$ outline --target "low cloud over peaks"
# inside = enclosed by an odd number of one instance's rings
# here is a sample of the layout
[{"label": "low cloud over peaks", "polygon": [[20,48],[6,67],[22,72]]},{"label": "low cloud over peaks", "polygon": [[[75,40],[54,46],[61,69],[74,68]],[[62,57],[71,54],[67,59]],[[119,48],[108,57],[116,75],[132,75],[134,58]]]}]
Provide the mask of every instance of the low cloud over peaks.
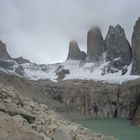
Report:
[{"label": "low cloud over peaks", "polygon": [[95,25],[99,25],[101,29],[104,36],[106,35],[109,25],[119,24],[125,29],[128,39],[131,40],[131,36],[134,24],[136,20],[139,16],[140,10],[139,6],[140,2],[139,0],[119,0],[117,1],[111,0],[106,1],[98,0],[45,0],[0,0],[0,20],[1,18],[0,27],[0,39],[6,43],[8,50],[13,57],[17,57],[22,56],[29,59],[34,62],[41,63],[52,63],[62,61],[66,59],[68,51],[68,46],[70,39],[76,39],[81,49],[86,51],[86,35],[89,28]]}]

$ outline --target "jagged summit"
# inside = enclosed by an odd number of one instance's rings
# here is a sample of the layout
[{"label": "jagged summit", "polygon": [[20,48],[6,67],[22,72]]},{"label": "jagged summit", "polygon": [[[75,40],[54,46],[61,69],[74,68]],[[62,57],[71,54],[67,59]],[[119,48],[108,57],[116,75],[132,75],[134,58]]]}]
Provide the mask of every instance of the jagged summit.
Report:
[{"label": "jagged summit", "polygon": [[105,38],[106,39],[110,38],[111,36],[109,35],[117,35],[114,37],[118,37],[125,36],[125,32],[123,28],[122,29],[121,25],[117,24],[116,26],[115,24],[115,27],[111,25],[110,24],[109,29],[107,34]]},{"label": "jagged summit", "polygon": [[71,40],[73,41],[70,41],[69,46],[69,50],[67,60],[84,60],[86,56],[85,52],[81,51],[76,41],[75,40]]},{"label": "jagged summit", "polygon": [[[39,65],[31,62],[21,57],[17,58],[11,58],[7,52],[6,47],[4,43],[0,42],[1,46],[0,57],[0,69],[1,69],[9,73],[15,74],[26,78],[34,80],[41,79],[59,80],[78,79],[84,79],[102,81],[114,83],[121,83],[125,81],[140,78],[140,64],[140,17],[136,23],[133,34],[132,39],[132,51],[130,45],[126,37],[124,29],[119,25],[114,26],[116,27],[110,26],[107,34],[104,40],[100,29],[97,27],[90,29],[87,34],[87,54],[81,51],[76,40],[71,40],[69,43],[69,49],[68,56],[66,61],[61,63]],[[129,75],[132,73],[138,75]],[[131,54],[133,49],[133,55]]]},{"label": "jagged summit", "polygon": [[0,58],[5,59],[10,59],[11,58],[7,51],[6,44],[4,44],[0,39]]},{"label": "jagged summit", "polygon": [[21,56],[22,57],[14,58],[14,60],[19,64],[30,63],[30,61],[26,59]]},{"label": "jagged summit", "polygon": [[131,63],[132,55],[131,48],[129,43],[126,37],[124,29],[119,25],[114,26],[116,27],[110,26],[109,25],[109,29],[107,34],[105,38],[105,41],[107,49],[107,59],[108,61],[112,61],[117,60],[117,64],[118,63],[115,67],[119,69],[122,69],[125,65],[129,65]]},{"label": "jagged summit", "polygon": [[134,29],[132,36],[132,46],[133,60],[132,74],[136,74],[140,75],[140,17],[139,17],[135,24]]},{"label": "jagged summit", "polygon": [[103,37],[101,32],[99,28],[100,27],[95,27],[93,28],[92,28],[88,31],[87,36],[87,56],[86,60],[90,62],[90,61],[94,61],[95,62],[100,60],[105,48],[105,45]]}]

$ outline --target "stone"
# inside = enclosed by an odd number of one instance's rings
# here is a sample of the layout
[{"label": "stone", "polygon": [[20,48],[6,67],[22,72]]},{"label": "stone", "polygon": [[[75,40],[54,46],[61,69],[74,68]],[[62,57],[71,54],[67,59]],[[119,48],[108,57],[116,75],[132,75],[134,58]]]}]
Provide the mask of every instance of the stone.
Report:
[{"label": "stone", "polygon": [[85,52],[84,52],[80,50],[78,45],[76,41],[70,41],[69,46],[69,50],[67,60],[84,60],[86,56]]},{"label": "stone", "polygon": [[136,102],[136,109],[135,109],[133,113],[132,111],[132,121],[135,126],[140,127],[140,94],[138,94]]},{"label": "stone", "polygon": [[24,75],[24,70],[23,66],[19,65],[15,70],[16,73],[22,76]]},{"label": "stone", "polygon": [[86,61],[95,61],[93,62],[100,61],[102,58],[102,56],[105,49],[105,45],[103,37],[101,32],[99,28],[97,27],[90,29],[87,34],[87,54]]},{"label": "stone", "polygon": [[18,122],[16,118],[0,112],[0,140],[43,140],[43,136],[42,136],[38,133],[32,129],[23,125],[21,122],[24,122],[24,118],[23,121],[21,117],[20,120],[18,116]]},{"label": "stone", "polygon": [[17,108],[17,106],[11,103],[8,103],[0,102],[0,111],[1,111],[13,116],[16,115],[20,115],[24,117],[22,118],[25,118],[28,122],[33,123],[34,122],[36,118],[35,115],[31,114],[33,113],[28,112],[25,110],[21,108]]},{"label": "stone", "polygon": [[0,58],[3,59],[10,59],[11,58],[7,51],[6,44],[4,44],[1,40],[0,43]]},{"label": "stone", "polygon": [[140,127],[140,104],[137,108],[137,109],[132,121],[133,121],[133,124],[138,127]]},{"label": "stone", "polygon": [[53,135],[53,140],[73,140],[72,136],[65,130],[61,128],[61,129],[56,130],[56,131]]},{"label": "stone", "polygon": [[116,27],[110,26],[107,34],[105,38],[106,48],[106,53],[107,53],[106,57],[107,61],[111,61],[112,62],[111,65],[118,69],[122,69],[125,65],[129,65],[131,62],[132,58],[132,54],[130,45],[125,35],[125,33],[124,29],[119,25],[114,26]]},{"label": "stone", "polygon": [[62,69],[56,73],[57,79],[59,81],[63,80],[64,79],[66,74],[70,74],[70,71],[67,69]]},{"label": "stone", "polygon": [[139,17],[135,24],[134,29],[132,36],[132,47],[133,61],[132,69],[131,73],[135,75],[140,75],[140,19]]}]

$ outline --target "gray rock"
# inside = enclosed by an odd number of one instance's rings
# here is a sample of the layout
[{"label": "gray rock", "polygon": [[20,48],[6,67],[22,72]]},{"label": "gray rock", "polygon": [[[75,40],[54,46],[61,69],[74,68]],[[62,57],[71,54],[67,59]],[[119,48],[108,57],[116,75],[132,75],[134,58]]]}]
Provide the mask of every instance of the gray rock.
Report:
[{"label": "gray rock", "polygon": [[11,58],[7,51],[6,45],[1,41],[0,42],[0,58],[5,59],[10,59]]},{"label": "gray rock", "polygon": [[140,104],[137,108],[136,112],[133,118],[133,124],[138,127],[140,127]]},{"label": "gray rock", "polygon": [[0,113],[0,140],[43,140],[43,136],[42,136],[38,133],[32,129],[26,126],[24,126],[24,124],[25,120],[21,117],[17,116],[19,117],[15,116],[13,117],[1,112]]},{"label": "gray rock", "polygon": [[11,59],[0,59],[0,67],[6,70],[14,70],[14,66],[17,64],[16,61],[15,61]]},{"label": "gray rock", "polygon": [[86,61],[93,61],[97,62],[95,61],[100,61],[100,60],[102,57],[102,55],[105,49],[104,39],[103,39],[100,29],[97,27],[90,29],[87,34],[87,56]]},{"label": "gray rock", "polygon": [[107,49],[106,51],[107,53],[107,57],[106,55],[107,60],[112,62],[111,65],[118,69],[122,69],[125,65],[129,65],[131,63],[132,55],[131,48],[129,43],[125,35],[125,31],[124,30],[120,25],[116,25],[115,27],[111,26],[110,25],[109,30],[105,38],[106,45]]},{"label": "gray rock", "polygon": [[84,60],[86,56],[85,52],[84,52],[80,50],[78,45],[76,41],[70,41],[69,46],[69,50],[67,60]]},{"label": "gray rock", "polygon": [[19,58],[14,58],[15,61],[19,64],[30,63],[30,61],[22,57],[17,57]]},{"label": "gray rock", "polygon": [[15,70],[16,73],[23,76],[24,74],[24,69],[22,65],[19,65]]},{"label": "gray rock", "polygon": [[20,115],[24,117],[22,118],[25,118],[28,122],[33,123],[34,122],[36,118],[32,113],[28,112],[25,110],[21,108],[17,108],[17,106],[11,103],[0,102],[0,111],[1,111],[13,116],[16,115]]},{"label": "gray rock", "polygon": [[53,94],[51,93],[52,98],[53,97],[52,95],[57,93],[62,96],[61,97],[64,103],[69,106],[72,106],[78,109],[81,113],[86,115],[87,117],[100,118],[106,118],[119,117],[132,118],[133,115],[137,105],[136,102],[138,94],[139,96],[140,84],[140,79],[137,80],[129,81],[122,84],[123,85],[114,84],[110,84],[99,82],[84,80],[67,80],[55,83],[54,82],[47,87],[46,87],[45,91],[50,95],[50,90]]},{"label": "gray rock", "polygon": [[57,77],[58,75],[57,80],[60,81],[64,79],[66,74],[70,74],[70,71],[66,69],[62,69],[56,73]]},{"label": "gray rock", "polygon": [[53,138],[53,140],[73,140],[72,136],[64,129],[59,129],[54,133]]},{"label": "gray rock", "polygon": [[140,17],[136,22],[134,28],[134,30],[132,36],[132,49],[133,59],[132,74],[140,75]]}]

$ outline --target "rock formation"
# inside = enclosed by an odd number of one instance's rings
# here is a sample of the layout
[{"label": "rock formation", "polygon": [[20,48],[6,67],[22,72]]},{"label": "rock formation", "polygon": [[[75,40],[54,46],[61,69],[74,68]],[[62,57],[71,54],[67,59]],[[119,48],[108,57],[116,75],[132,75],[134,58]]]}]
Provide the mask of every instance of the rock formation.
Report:
[{"label": "rock formation", "polygon": [[124,30],[120,25],[116,25],[115,27],[111,26],[110,25],[109,30],[105,38],[106,46],[107,48],[106,52],[107,50],[107,60],[113,62],[114,60],[113,66],[118,69],[122,69],[125,65],[129,65],[131,62],[132,57],[131,52],[131,48],[129,43],[125,35],[125,31]]},{"label": "rock formation", "polygon": [[87,56],[86,60],[89,61],[94,61],[92,62],[100,61],[102,57],[103,53],[105,49],[104,39],[103,39],[100,29],[97,27],[90,29],[87,34]]},{"label": "rock formation", "polygon": [[140,17],[136,22],[134,28],[134,30],[132,36],[132,49],[133,59],[132,74],[140,75]]},{"label": "rock formation", "polygon": [[133,124],[138,127],[140,127],[140,104],[137,108],[135,115],[133,119]]},{"label": "rock formation", "polygon": [[30,63],[30,61],[22,57],[17,57],[19,58],[14,58],[15,61],[19,64]]},{"label": "rock formation", "polygon": [[1,41],[0,42],[0,58],[3,59],[10,59],[11,58],[7,51],[6,45]]},{"label": "rock formation", "polygon": [[84,60],[86,56],[85,52],[81,51],[80,50],[78,45],[76,41],[70,41],[69,46],[69,51],[68,55],[67,60]]},{"label": "rock formation", "polygon": [[69,70],[65,69],[62,69],[56,73],[57,77],[58,75],[57,80],[60,81],[64,79],[66,74],[70,74]]},{"label": "rock formation", "polygon": [[108,84],[100,82],[96,82],[91,80],[90,81],[86,80],[71,80],[63,81],[55,83],[50,83],[45,87],[44,91],[48,93],[48,98],[50,94],[53,98],[57,95],[58,98],[58,94],[55,93],[59,93],[59,97],[61,97],[61,101],[66,104],[70,106],[75,106],[80,112],[88,117],[97,118],[111,118],[115,117],[124,118],[132,118],[134,114],[135,110],[137,106],[137,99],[139,95],[139,91],[140,79],[136,80],[133,80],[133,83],[132,81],[123,83],[121,86],[117,84]]}]

